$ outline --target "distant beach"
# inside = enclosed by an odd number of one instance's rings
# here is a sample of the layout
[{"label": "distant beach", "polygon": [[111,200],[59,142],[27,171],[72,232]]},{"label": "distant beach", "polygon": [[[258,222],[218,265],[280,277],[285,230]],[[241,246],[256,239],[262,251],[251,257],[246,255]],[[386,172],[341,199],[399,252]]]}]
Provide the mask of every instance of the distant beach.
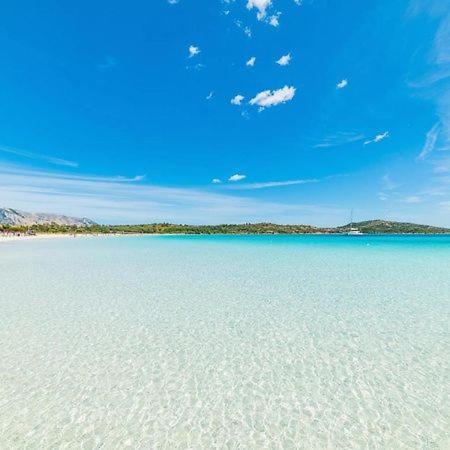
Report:
[{"label": "distant beach", "polygon": [[24,241],[33,242],[37,240],[54,239],[60,239],[67,238],[65,239],[82,238],[97,238],[118,237],[135,236],[133,237],[144,236],[182,236],[185,234],[177,233],[178,234],[160,233],[145,234],[133,233],[122,234],[120,233],[98,234],[78,233],[80,234],[58,233],[42,233],[33,235],[21,234],[16,234],[13,233],[9,234],[0,234],[0,243],[8,243],[20,241],[20,242]]},{"label": "distant beach", "polygon": [[82,233],[76,235],[67,233],[41,233],[33,235],[28,235],[23,233],[21,234],[0,234],[0,243],[23,242],[32,242],[40,240],[52,240],[82,238],[82,239],[99,237],[116,236],[121,236],[118,234],[102,235]]},{"label": "distant beach", "polygon": [[39,234],[35,235],[17,234],[0,234],[0,243],[8,243],[18,241],[32,241],[44,239],[49,239],[68,238],[72,236],[66,234]]}]

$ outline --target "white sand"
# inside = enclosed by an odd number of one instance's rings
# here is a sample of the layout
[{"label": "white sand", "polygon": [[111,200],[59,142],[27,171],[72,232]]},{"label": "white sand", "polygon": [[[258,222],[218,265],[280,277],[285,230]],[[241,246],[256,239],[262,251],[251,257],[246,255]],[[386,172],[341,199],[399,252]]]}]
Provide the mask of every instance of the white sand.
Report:
[{"label": "white sand", "polygon": [[[72,239],[74,238],[73,234],[48,234],[26,235],[12,235],[0,234],[0,244],[5,242],[22,241],[34,241],[38,239],[47,239],[68,238]],[[75,238],[100,237],[113,237],[136,236],[176,236],[185,235],[185,233],[153,233],[149,234],[141,233],[128,233],[124,234],[118,233],[112,233],[110,234],[77,234]]]},{"label": "white sand", "polygon": [[[5,242],[22,241],[31,241],[43,239],[71,238],[73,238],[73,235],[67,234],[48,234],[26,235],[10,235],[0,234],[0,244]],[[77,235],[77,237],[82,236],[87,236],[85,235]]]}]

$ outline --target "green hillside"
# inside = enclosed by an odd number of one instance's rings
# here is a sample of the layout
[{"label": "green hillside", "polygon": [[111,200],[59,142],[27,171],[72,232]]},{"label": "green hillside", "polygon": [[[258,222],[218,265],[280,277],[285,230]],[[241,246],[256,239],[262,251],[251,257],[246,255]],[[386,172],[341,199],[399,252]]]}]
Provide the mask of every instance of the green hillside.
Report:
[{"label": "green hillside", "polygon": [[358,228],[361,232],[369,234],[381,234],[385,233],[396,234],[439,234],[450,233],[450,229],[425,225],[403,222],[399,222],[380,220],[370,220],[346,225],[335,229],[342,232],[348,231],[351,226]]}]

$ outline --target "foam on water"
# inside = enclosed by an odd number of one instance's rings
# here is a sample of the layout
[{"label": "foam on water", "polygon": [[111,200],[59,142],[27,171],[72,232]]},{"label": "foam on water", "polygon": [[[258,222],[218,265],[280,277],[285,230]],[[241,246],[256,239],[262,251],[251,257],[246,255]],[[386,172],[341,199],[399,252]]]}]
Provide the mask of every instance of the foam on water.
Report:
[{"label": "foam on water", "polygon": [[0,435],[3,448],[316,448],[450,448],[450,237],[328,237],[324,236],[272,237],[193,237],[169,236],[47,240],[4,244],[0,247]]}]

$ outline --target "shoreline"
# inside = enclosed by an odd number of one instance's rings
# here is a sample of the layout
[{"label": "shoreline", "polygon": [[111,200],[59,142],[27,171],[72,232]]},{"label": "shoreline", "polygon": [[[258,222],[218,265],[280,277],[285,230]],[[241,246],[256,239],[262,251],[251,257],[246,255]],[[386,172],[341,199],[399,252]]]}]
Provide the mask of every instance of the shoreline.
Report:
[{"label": "shoreline", "polygon": [[188,235],[185,233],[129,233],[125,234],[119,233],[100,233],[96,234],[80,233],[75,235],[68,233],[43,233],[32,235],[20,234],[22,235],[16,235],[14,234],[10,235],[0,234],[0,244],[2,243],[24,241],[31,241],[44,239],[79,238],[89,238],[112,237],[141,236],[175,236]]},{"label": "shoreline", "polygon": [[22,241],[38,240],[43,239],[53,238],[57,239],[58,238],[71,237],[70,235],[66,234],[38,234],[36,235],[0,235],[0,244],[2,243]]},{"label": "shoreline", "polygon": [[[76,235],[67,233],[43,233],[32,235],[8,235],[0,233],[0,244],[3,243],[23,241],[32,241],[45,239],[80,238],[118,237],[143,236],[211,236],[215,235],[220,236],[308,236],[349,236],[345,233],[275,233],[271,234],[267,233],[244,233],[240,234],[236,233],[216,233],[212,234],[204,233],[131,233],[101,233],[95,234],[81,233]],[[360,237],[393,236],[449,236],[449,234],[443,233],[369,233],[352,237],[356,238]]]}]

